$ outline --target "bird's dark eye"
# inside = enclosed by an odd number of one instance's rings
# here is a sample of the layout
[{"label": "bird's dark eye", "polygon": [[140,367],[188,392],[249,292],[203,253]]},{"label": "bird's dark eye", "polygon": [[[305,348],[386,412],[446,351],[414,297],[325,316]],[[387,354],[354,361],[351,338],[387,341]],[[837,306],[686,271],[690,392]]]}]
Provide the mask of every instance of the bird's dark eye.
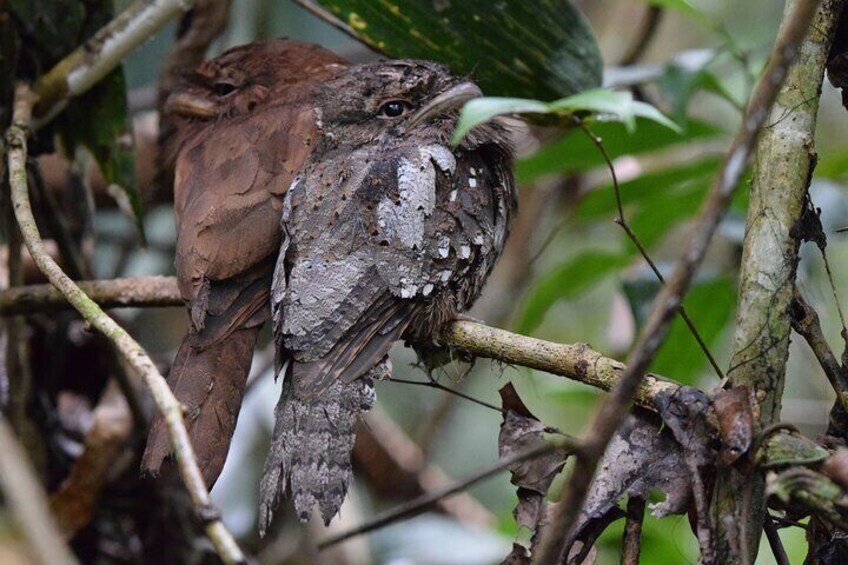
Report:
[{"label": "bird's dark eye", "polygon": [[214,84],[212,90],[213,94],[220,97],[224,97],[234,93],[237,89],[236,85],[228,82],[219,82]]},{"label": "bird's dark eye", "polygon": [[401,100],[393,100],[386,102],[380,107],[379,114],[382,116],[389,118],[396,118],[402,116],[409,110],[410,106],[408,102]]}]

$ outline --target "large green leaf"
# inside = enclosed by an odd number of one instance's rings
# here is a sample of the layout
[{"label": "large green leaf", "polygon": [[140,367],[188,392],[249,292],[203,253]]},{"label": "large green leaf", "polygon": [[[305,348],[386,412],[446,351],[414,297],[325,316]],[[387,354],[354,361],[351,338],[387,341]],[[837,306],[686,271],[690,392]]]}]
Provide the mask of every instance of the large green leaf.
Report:
[{"label": "large green leaf", "polygon": [[523,314],[516,330],[522,333],[529,333],[540,324],[548,310],[558,301],[576,297],[592,285],[628,264],[629,255],[592,250],[571,258],[540,279],[530,292],[525,302]]},{"label": "large green leaf", "polygon": [[[644,154],[674,145],[718,136],[722,133],[720,129],[704,122],[690,121],[681,133],[649,120],[637,118],[638,132],[629,133],[622,123],[598,123],[591,126],[592,132],[601,138],[608,153],[614,158],[626,155],[635,155]],[[563,137],[517,163],[516,176],[520,182],[529,182],[545,174],[574,172],[605,164],[603,156],[588,136],[582,130],[571,130]]]},{"label": "large green leaf", "polygon": [[321,4],[350,26],[362,41],[390,57],[432,59],[448,64],[457,74],[471,74],[487,94],[499,96],[515,96],[552,100],[599,86],[602,78],[602,59],[593,35],[584,17],[566,0],[538,0],[533,2],[473,0],[319,0]]}]

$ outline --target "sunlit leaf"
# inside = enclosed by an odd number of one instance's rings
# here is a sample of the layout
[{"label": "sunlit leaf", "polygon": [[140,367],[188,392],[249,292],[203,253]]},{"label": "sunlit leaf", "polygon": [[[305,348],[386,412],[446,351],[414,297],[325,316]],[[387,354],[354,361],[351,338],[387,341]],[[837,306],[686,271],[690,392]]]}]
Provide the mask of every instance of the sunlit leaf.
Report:
[{"label": "sunlit leaf", "polygon": [[580,12],[568,0],[538,0],[534,2],[516,2],[481,0],[319,0],[320,4],[350,26],[360,39],[376,50],[394,58],[432,59],[445,63],[460,75],[472,75],[487,95],[525,97],[550,100],[599,86],[602,78],[602,59],[590,27]]},{"label": "sunlit leaf", "polygon": [[507,114],[547,114],[549,106],[545,103],[535,100],[516,98],[492,97],[485,97],[471,100],[463,107],[458,125],[453,135],[453,142],[458,143],[473,127],[486,122],[497,116]]},{"label": "sunlit leaf", "polygon": [[539,326],[547,311],[558,301],[572,299],[600,280],[626,266],[629,261],[629,255],[599,251],[588,251],[570,259],[549,273],[542,277],[530,292],[526,300],[522,317],[518,325],[518,332],[527,333]]},{"label": "sunlit leaf", "polygon": [[606,89],[592,89],[547,104],[539,101],[509,98],[480,98],[469,101],[463,108],[453,138],[455,144],[474,127],[496,116],[508,114],[532,118],[538,116],[555,118],[560,121],[560,125],[567,127],[572,125],[574,115],[587,113],[605,121],[621,121],[629,133],[635,130],[637,116],[656,122],[679,133],[680,128],[655,108],[645,103],[634,100],[631,92],[617,91]]},{"label": "sunlit leaf", "polygon": [[553,102],[549,106],[549,110],[553,112],[565,112],[572,113],[584,111],[603,115],[607,115],[624,124],[629,132],[635,131],[637,116],[654,121],[675,131],[680,132],[679,126],[670,120],[652,106],[643,102],[634,100],[631,91],[616,91],[608,89],[594,89],[579,93],[564,99]]}]

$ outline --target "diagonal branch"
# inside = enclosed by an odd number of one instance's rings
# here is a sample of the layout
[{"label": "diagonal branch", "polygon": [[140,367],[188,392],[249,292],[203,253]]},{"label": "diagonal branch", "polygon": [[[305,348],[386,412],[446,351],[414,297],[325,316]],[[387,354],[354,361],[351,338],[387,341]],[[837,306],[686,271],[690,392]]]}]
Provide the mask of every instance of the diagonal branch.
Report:
[{"label": "diagonal branch", "polygon": [[150,37],[175,16],[189,10],[193,4],[192,0],[137,0],[82,45],[67,56],[39,79],[32,89],[39,98],[33,111],[35,119],[31,129],[38,129],[59,114],[70,98],[84,93],[120,64],[127,54]]},{"label": "diagonal branch", "polygon": [[[669,325],[704,258],[707,248],[727,210],[758,136],[790,65],[797,55],[799,45],[805,36],[818,6],[819,0],[801,0],[779,34],[770,59],[754,91],[742,121],[742,126],[734,138],[719,172],[688,236],[684,251],[672,275],[655,300],[649,317],[628,360],[626,368],[612,393],[600,406],[585,435],[586,448],[577,460],[559,506],[535,556],[539,564],[560,563],[563,544],[576,521],[595,473],[598,462],[614,433],[624,418],[643,377],[668,333]],[[710,562],[711,555],[701,555],[704,562]]]},{"label": "diagonal branch", "polygon": [[67,299],[86,321],[111,341],[130,366],[139,373],[150,390],[157,406],[161,410],[174,446],[180,473],[200,518],[204,521],[207,533],[224,561],[230,563],[245,563],[245,558],[229,531],[225,528],[212,504],[197,464],[182,417],[182,408],[151,359],[136,341],[79,288],[61,269],[48,253],[38,231],[29,200],[26,169],[27,139],[30,124],[33,98],[28,86],[20,85],[16,90],[12,125],[6,133],[9,180],[13,208],[26,246],[38,267],[48,279]]},{"label": "diagonal branch", "polygon": [[547,442],[529,447],[495,463],[484,469],[460,481],[416,498],[396,508],[379,515],[372,520],[360,526],[333,536],[329,537],[318,544],[318,548],[322,550],[353,537],[367,533],[387,526],[393,523],[416,516],[424,512],[443,499],[461,492],[479,482],[489,478],[505,470],[518,463],[530,460],[564,448],[576,453],[580,450],[579,442],[569,436],[561,435],[552,438]]}]

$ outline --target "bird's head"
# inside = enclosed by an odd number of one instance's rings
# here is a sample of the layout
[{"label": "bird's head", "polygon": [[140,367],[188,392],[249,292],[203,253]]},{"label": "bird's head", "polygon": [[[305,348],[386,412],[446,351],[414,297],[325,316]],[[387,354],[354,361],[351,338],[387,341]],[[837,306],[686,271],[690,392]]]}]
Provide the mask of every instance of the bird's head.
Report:
[{"label": "bird's head", "polygon": [[455,76],[443,65],[429,61],[407,60],[396,60],[352,66],[337,76],[322,83],[317,91],[316,115],[328,143],[340,143],[355,146],[375,141],[412,136],[419,136],[446,143],[456,124],[459,109],[466,101],[483,94],[474,83]]}]

